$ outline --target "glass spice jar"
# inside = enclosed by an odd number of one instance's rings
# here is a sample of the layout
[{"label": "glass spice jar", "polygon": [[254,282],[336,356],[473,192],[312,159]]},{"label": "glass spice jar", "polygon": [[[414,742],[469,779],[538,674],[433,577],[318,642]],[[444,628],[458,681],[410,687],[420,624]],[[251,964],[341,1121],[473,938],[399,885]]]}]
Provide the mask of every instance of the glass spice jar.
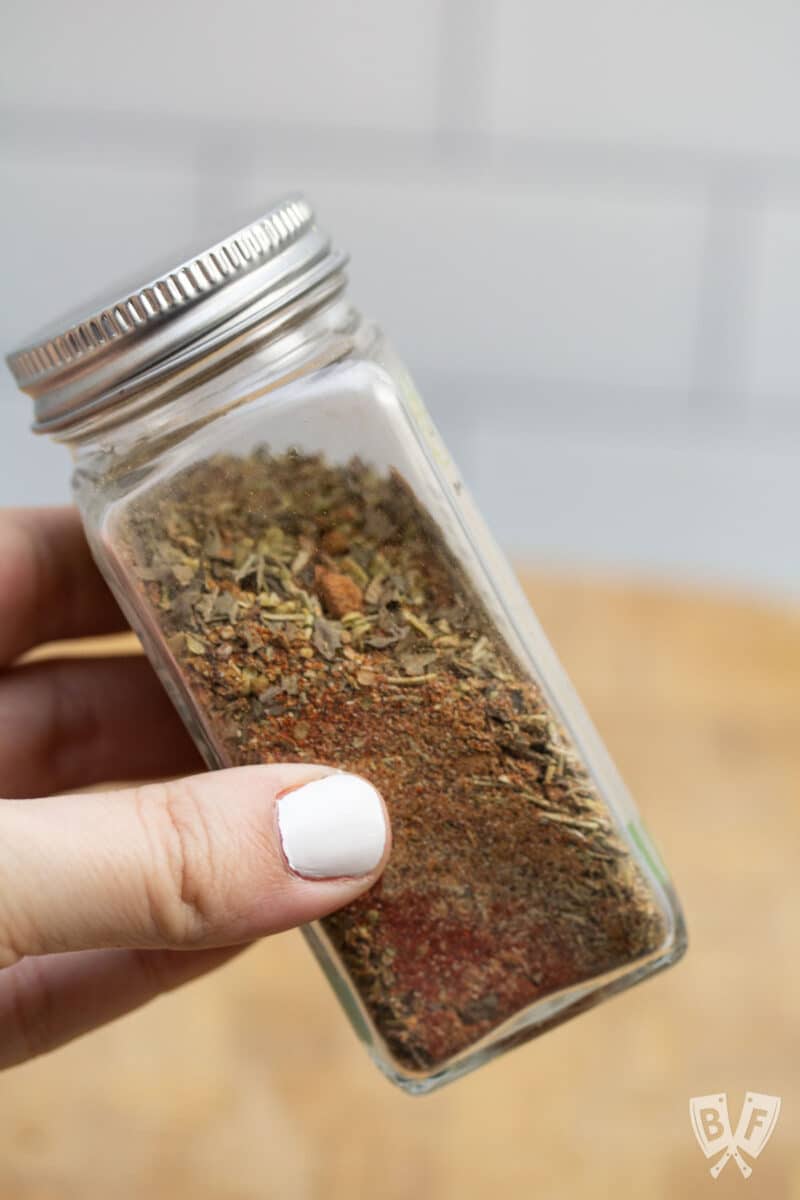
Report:
[{"label": "glass spice jar", "polygon": [[297,197],[163,276],[8,359],[18,383],[35,400],[35,429],[66,443],[74,454],[74,492],[95,558],[210,768],[277,760],[319,762],[362,774],[382,790],[393,820],[393,854],[381,881],[365,895],[304,933],[373,1060],[407,1092],[426,1092],[678,960],[687,945],[679,903],[625,789],[514,579],[476,512],[407,374],[379,328],[356,312],[345,293],[344,259],[317,228],[306,200]]}]

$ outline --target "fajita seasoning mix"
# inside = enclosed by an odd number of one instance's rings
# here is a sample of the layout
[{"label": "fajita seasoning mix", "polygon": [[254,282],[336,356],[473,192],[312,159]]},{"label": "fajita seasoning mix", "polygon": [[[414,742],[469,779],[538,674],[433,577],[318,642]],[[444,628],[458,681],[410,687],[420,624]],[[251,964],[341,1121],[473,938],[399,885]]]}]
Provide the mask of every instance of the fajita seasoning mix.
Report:
[{"label": "fajita seasoning mix", "polygon": [[129,513],[130,566],[205,723],[218,760],[230,765],[277,760],[332,763],[370,778],[385,795],[394,828],[395,849],[382,880],[366,896],[323,922],[324,932],[365,1009],[398,1062],[411,1069],[435,1069],[536,1001],[657,951],[665,936],[664,919],[637,865],[618,836],[574,746],[536,684],[521,671],[433,525],[399,475],[377,473],[356,460],[337,468],[318,457],[258,450],[246,458],[219,455],[190,469]]},{"label": "fajita seasoning mix", "polygon": [[[383,1070],[408,1091],[424,1092],[677,959],[686,945],[680,908],[619,779],[463,488],[407,377],[379,331],[354,312],[345,294],[341,263],[299,199],[51,342],[67,361],[35,348],[21,352],[12,364],[37,399],[38,422],[72,443],[77,463],[75,485],[94,553],[211,767],[275,761],[326,763],[363,775],[381,789],[391,814],[394,849],[383,877],[368,893],[306,933],[358,1032]],[[174,285],[185,294],[158,320],[146,312],[135,337],[124,321]],[[159,349],[160,359],[147,363],[148,337]]]}]

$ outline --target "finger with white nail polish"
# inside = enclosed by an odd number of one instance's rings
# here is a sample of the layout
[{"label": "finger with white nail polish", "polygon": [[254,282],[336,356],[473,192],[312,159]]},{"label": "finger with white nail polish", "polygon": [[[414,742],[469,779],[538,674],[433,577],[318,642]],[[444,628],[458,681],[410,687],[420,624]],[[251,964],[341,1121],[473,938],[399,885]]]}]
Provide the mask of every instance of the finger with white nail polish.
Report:
[{"label": "finger with white nail polish", "polygon": [[351,901],[376,881],[388,857],[390,836],[385,808],[378,792],[363,778],[308,765],[240,767],[132,790],[0,803],[0,968],[25,956],[104,947],[193,949],[234,945],[319,918]]}]

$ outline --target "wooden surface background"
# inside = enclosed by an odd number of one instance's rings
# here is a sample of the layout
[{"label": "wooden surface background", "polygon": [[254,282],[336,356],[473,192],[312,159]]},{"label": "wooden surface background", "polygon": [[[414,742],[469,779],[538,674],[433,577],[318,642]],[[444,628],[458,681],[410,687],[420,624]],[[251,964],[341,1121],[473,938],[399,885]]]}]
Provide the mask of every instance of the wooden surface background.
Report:
[{"label": "wooden surface background", "polygon": [[[412,1100],[390,1086],[368,1061],[299,936],[293,932],[257,946],[228,968],[42,1060],[0,1077],[0,1200],[306,1200],[507,1197],[645,1197],[649,1200],[702,1197],[800,1198],[800,870],[800,618],[799,613],[728,598],[588,581],[534,577],[528,580],[532,601],[619,764],[672,873],[687,912],[691,946],[682,964],[430,1097]],[[746,1184],[732,1162],[714,1183],[689,1127],[688,1098],[724,1089],[736,1116],[746,1088],[783,1096],[783,1111],[775,1132]]]}]

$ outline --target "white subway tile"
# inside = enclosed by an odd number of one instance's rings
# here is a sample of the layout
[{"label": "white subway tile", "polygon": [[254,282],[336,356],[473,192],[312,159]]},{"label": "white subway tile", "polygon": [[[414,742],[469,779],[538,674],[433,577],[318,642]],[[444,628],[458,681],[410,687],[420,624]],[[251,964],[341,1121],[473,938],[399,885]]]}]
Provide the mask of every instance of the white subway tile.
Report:
[{"label": "white subway tile", "polygon": [[477,172],[460,174],[421,165],[416,171],[342,172],[305,170],[294,176],[290,165],[276,165],[237,186],[238,199],[253,195],[253,203],[292,182],[306,190],[316,205],[320,221],[351,254],[352,294],[361,307],[379,319],[411,363],[465,373],[637,386],[658,405],[663,389],[687,390],[691,378],[704,213],[693,201],[608,186],[592,189],[576,184],[495,184]]},{"label": "white subway tile", "polygon": [[486,128],[496,133],[580,141],[740,152],[759,156],[800,153],[800,125],[795,118],[800,102],[800,74],[796,66],[800,39],[800,7],[795,0],[770,0],[762,4],[737,0],[631,0],[562,0],[557,5],[539,0],[489,0],[496,24],[485,51],[491,58]]},{"label": "white subway tile", "polygon": [[785,551],[796,544],[796,516],[800,502],[800,436],[770,440],[718,435],[624,436],[538,429],[533,422],[496,421],[490,413],[476,431],[481,452],[470,476],[471,487],[497,537],[519,560],[572,568],[593,567],[681,580],[767,589],[800,597],[800,557]]},{"label": "white subway tile", "polygon": [[281,4],[260,0],[231,0],[216,4],[182,0],[140,0],[134,5],[115,5],[88,0],[76,7],[57,0],[32,0],[14,6],[4,21],[4,87],[7,105],[183,117],[200,120],[285,124],[302,123],[410,130],[429,130],[435,113],[440,0],[414,0],[375,4],[362,0],[338,0],[334,5],[302,0]]}]

